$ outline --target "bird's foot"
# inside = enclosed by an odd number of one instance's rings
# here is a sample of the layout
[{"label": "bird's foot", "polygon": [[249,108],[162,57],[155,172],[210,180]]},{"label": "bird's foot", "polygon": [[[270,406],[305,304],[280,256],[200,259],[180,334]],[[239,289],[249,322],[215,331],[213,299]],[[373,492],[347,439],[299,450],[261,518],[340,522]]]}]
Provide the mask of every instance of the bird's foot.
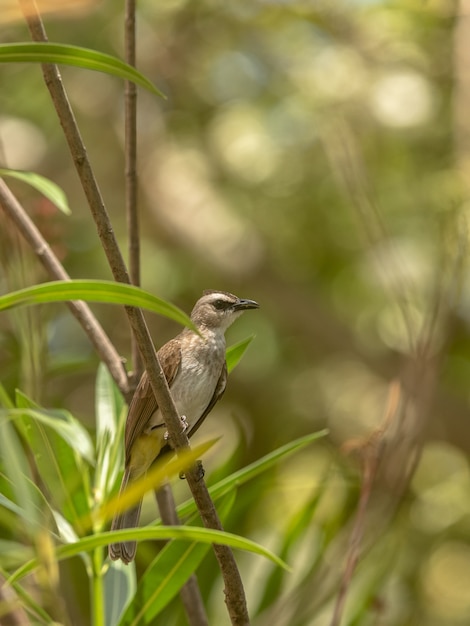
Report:
[{"label": "bird's foot", "polygon": [[[187,419],[185,415],[180,416],[180,420],[182,427],[182,433],[185,433],[189,427],[189,425]],[[168,431],[166,431],[164,435],[164,441],[168,441],[170,437],[170,435]]]},{"label": "bird's foot", "polygon": [[[201,460],[197,460],[195,463],[195,468],[197,473],[195,478],[199,481],[203,479],[205,475],[205,471]],[[187,478],[184,472],[180,472],[179,474],[179,478],[183,480],[183,479]]]},{"label": "bird's foot", "polygon": [[185,415],[182,415],[180,418],[181,423],[182,427],[182,433],[185,433],[189,427],[189,425],[187,419]]}]

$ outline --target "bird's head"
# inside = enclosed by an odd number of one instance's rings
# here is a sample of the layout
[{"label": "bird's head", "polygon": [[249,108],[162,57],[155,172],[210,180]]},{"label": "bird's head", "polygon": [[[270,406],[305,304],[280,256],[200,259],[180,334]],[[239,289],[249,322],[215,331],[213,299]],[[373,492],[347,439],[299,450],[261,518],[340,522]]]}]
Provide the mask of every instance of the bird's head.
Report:
[{"label": "bird's head", "polygon": [[205,290],[201,298],[196,303],[191,314],[191,318],[197,327],[204,327],[213,330],[220,330],[223,332],[246,310],[259,308],[259,304],[253,300],[243,299],[227,292],[214,290]]}]

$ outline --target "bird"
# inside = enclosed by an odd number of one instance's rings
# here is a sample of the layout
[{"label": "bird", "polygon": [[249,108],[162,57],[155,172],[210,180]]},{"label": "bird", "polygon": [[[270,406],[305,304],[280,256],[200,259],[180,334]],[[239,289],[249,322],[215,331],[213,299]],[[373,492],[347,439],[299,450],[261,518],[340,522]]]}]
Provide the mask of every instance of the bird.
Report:
[{"label": "bird", "polygon": [[[246,310],[259,308],[259,304],[253,300],[240,298],[226,291],[205,290],[194,306],[190,316],[197,331],[187,328],[161,347],[157,353],[160,364],[167,380],[174,403],[189,437],[193,435],[225,391],[227,378],[225,330]],[[125,465],[120,491],[120,496],[134,483],[144,476],[156,458],[168,448],[168,435],[163,418],[149,381],[148,375],[144,371],[129,406],[124,435]],[[138,527],[142,500],[130,509],[116,513],[112,522],[111,531]],[[127,565],[135,558],[137,545],[135,541],[124,541],[109,544],[108,554],[112,560],[120,559]]]}]

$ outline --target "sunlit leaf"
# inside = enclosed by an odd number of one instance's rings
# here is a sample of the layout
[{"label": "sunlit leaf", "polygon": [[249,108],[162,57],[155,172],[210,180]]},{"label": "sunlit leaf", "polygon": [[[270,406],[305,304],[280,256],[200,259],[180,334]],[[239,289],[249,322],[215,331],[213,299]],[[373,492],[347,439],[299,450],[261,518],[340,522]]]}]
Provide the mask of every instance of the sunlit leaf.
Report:
[{"label": "sunlit leaf", "polygon": [[68,215],[72,214],[65,194],[61,188],[51,180],[40,175],[34,172],[30,172],[5,169],[0,169],[0,176],[6,176],[14,178],[28,184],[44,195],[48,199],[64,213]]},{"label": "sunlit leaf", "polygon": [[125,510],[136,504],[149,490],[158,488],[167,482],[169,478],[176,476],[185,471],[193,464],[219,440],[213,439],[186,450],[179,451],[178,456],[174,456],[169,460],[166,458],[159,459],[144,476],[127,487],[124,493],[116,496],[94,512],[92,522],[94,526],[103,522],[110,518],[119,510]]},{"label": "sunlit leaf", "polygon": [[93,448],[88,433],[79,422],[66,412],[46,412],[21,393],[17,391],[17,401],[18,409],[9,413],[13,417],[26,443],[34,456],[35,464],[55,508],[62,512],[68,521],[80,529],[80,521],[89,511],[91,501],[88,457],[93,457]]},{"label": "sunlit leaf", "polygon": [[[270,469],[275,465],[300,450],[321,438],[327,436],[328,430],[322,430],[297,439],[284,445],[254,462],[239,470],[215,484],[209,487],[210,496],[214,499],[218,498]],[[178,507],[178,514],[182,517],[192,514],[196,508],[193,500],[189,500]]]},{"label": "sunlit leaf", "polygon": [[94,482],[95,503],[100,504],[108,498],[123,464],[123,437],[126,415],[124,401],[106,367],[101,363],[98,369],[95,394],[96,428],[96,462]]},{"label": "sunlit leaf", "polygon": [[22,517],[25,523],[25,528],[33,533],[38,526],[40,518],[36,491],[32,488],[30,478],[30,466],[24,449],[20,442],[19,437],[10,420],[5,418],[11,410],[2,409],[0,417],[0,457],[3,470],[5,476],[3,480],[10,488],[10,493],[6,494],[16,503],[23,513]]},{"label": "sunlit leaf", "polygon": [[[56,549],[55,555],[58,560],[62,560],[76,556],[83,551],[88,552],[96,548],[106,546],[111,542],[135,540],[139,541],[152,540],[166,540],[170,539],[211,544],[221,544],[262,556],[272,561],[282,568],[289,569],[288,565],[268,549],[249,539],[230,533],[211,529],[186,526],[150,526],[152,527],[137,528],[99,533],[85,537],[74,543],[60,546]],[[10,578],[9,582],[17,581],[37,568],[39,564],[38,559],[32,559],[16,571]]]},{"label": "sunlit leaf", "polygon": [[53,281],[15,291],[0,297],[0,311],[20,306],[29,306],[35,304],[77,300],[141,307],[169,318],[185,326],[194,327],[189,317],[178,307],[135,286],[112,281],[98,280],[72,280],[68,281]]},{"label": "sunlit leaf", "polygon": [[254,335],[253,335],[231,346],[227,349],[226,354],[227,369],[229,374],[233,370],[240,361],[248,347],[254,339]]},{"label": "sunlit leaf", "polygon": [[17,390],[16,399],[18,409],[9,412],[12,417],[27,414],[38,422],[55,431],[69,446],[76,453],[91,464],[95,462],[93,444],[89,434],[82,424],[67,411],[63,410],[48,410],[41,407],[29,399],[26,395]]},{"label": "sunlit leaf", "polygon": [[24,43],[0,44],[0,63],[49,63],[70,65],[114,75],[118,77],[135,83],[160,96],[165,97],[147,78],[130,65],[113,56],[90,49],[71,45],[46,42],[35,43],[27,42]]}]

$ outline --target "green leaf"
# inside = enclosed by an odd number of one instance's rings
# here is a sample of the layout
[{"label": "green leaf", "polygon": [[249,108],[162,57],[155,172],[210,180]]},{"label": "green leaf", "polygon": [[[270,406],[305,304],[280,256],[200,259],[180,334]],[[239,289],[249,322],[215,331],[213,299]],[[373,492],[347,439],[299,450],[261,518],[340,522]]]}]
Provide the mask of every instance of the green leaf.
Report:
[{"label": "green leaf", "polygon": [[[0,415],[0,457],[4,475],[2,482],[9,490],[10,499],[14,501],[24,513],[22,517],[25,521],[25,529],[34,532],[39,524],[38,501],[36,491],[31,487],[29,463],[16,431],[9,420],[4,418]],[[9,410],[1,409],[0,414],[8,415]]]},{"label": "green leaf", "polygon": [[226,351],[226,355],[227,369],[229,374],[236,366],[243,356],[246,350],[253,340],[255,336],[253,335],[229,347]]},{"label": "green leaf", "polygon": [[14,408],[14,403],[11,399],[8,393],[2,384],[0,382],[0,406],[4,407],[5,408]]},{"label": "green leaf", "polygon": [[18,478],[16,475],[13,482],[4,475],[0,473],[0,521],[3,526],[10,529],[12,533],[22,532],[25,530],[30,534],[33,541],[40,529],[46,532],[52,532],[55,536],[58,527],[55,521],[56,517],[56,512],[52,509],[49,501],[40,490],[36,483],[26,476],[23,477],[32,499],[34,508],[33,515],[32,514],[31,508],[25,509],[20,506],[12,500]]},{"label": "green leaf", "polygon": [[0,44],[0,63],[49,63],[70,65],[110,74],[135,83],[143,87],[153,93],[165,98],[164,94],[158,90],[152,82],[130,65],[113,56],[90,49],[71,45],[46,42],[35,43],[28,42],[24,43]]},{"label": "green leaf", "polygon": [[9,540],[0,539],[0,557],[1,567],[5,569],[13,568],[18,566],[18,563],[24,563],[32,559],[34,554],[33,548],[25,544],[25,541],[20,542]]},{"label": "green leaf", "polygon": [[[210,549],[210,545],[202,543],[190,543],[173,541],[166,544],[147,569],[139,581],[139,585],[118,626],[134,626],[154,623],[155,618],[177,594],[197,568]],[[235,492],[233,492],[221,502],[217,504],[218,513],[222,520],[226,519],[235,501]],[[199,526],[201,522],[199,516],[190,522]]]},{"label": "green leaf", "polygon": [[210,545],[201,543],[176,541],[168,544],[160,551],[157,567],[153,567],[139,582],[136,595],[128,605],[123,617],[119,622],[119,626],[135,626],[139,624],[151,624],[153,620],[178,593],[210,549]]},{"label": "green leaf", "polygon": [[[324,492],[329,484],[326,478],[319,481],[319,486],[301,509],[294,514],[289,520],[286,529],[283,534],[283,542],[279,551],[282,558],[286,560],[292,548],[297,541],[301,540],[312,526],[312,519]],[[273,568],[271,573],[267,576],[263,577],[263,582],[258,591],[261,596],[260,603],[256,610],[256,614],[260,614],[265,609],[272,605],[274,601],[280,598],[282,592],[285,579],[284,572],[277,568]],[[311,561],[311,567],[314,568],[315,564],[314,557]]]},{"label": "green leaf", "polygon": [[95,461],[94,448],[90,435],[84,426],[66,410],[50,410],[44,409],[35,403],[19,390],[17,390],[16,396],[17,410],[8,411],[12,417],[27,414],[41,424],[55,431],[69,446],[79,457],[84,459],[93,465]]},{"label": "green leaf", "polygon": [[89,514],[92,497],[89,482],[89,467],[87,461],[93,461],[93,448],[88,433],[79,422],[66,412],[47,412],[39,408],[23,394],[17,391],[17,404],[19,408],[10,412],[10,417],[14,417],[22,435],[33,455],[38,472],[54,507],[60,511],[67,520],[77,528],[79,533],[83,532],[80,521]]},{"label": "green leaf", "polygon": [[126,606],[130,603],[136,592],[137,587],[135,565],[126,565],[120,561],[110,561],[110,565],[105,574],[104,579],[104,590],[105,610],[106,626],[116,626]]},{"label": "green leaf", "polygon": [[195,328],[190,319],[182,310],[170,303],[151,294],[136,286],[111,281],[99,280],[71,280],[69,281],[53,281],[19,290],[0,297],[0,311],[20,306],[30,306],[35,304],[79,300],[139,307],[149,310],[169,318],[185,326]]},{"label": "green leaf", "polygon": [[31,186],[41,193],[55,205],[65,214],[70,215],[71,211],[65,194],[61,188],[49,179],[46,178],[34,172],[30,172],[6,169],[0,169],[0,176],[8,176],[29,184]]},{"label": "green leaf", "polygon": [[[111,542],[134,540],[140,541],[149,540],[167,540],[171,539],[212,544],[212,543],[227,545],[235,549],[245,550],[269,559],[281,567],[289,570],[288,565],[268,549],[253,541],[231,533],[211,529],[186,526],[152,526],[148,527],[98,533],[91,536],[83,537],[77,542],[60,546],[56,549],[55,556],[57,560],[62,560],[76,556],[84,551],[88,552],[96,548],[106,546]],[[39,564],[38,559],[32,559],[16,571],[9,579],[10,583],[20,579],[37,568]]]},{"label": "green leaf", "polygon": [[123,447],[122,443],[126,417],[125,403],[106,367],[101,363],[98,369],[95,395],[96,417],[96,464],[94,480],[95,503],[100,504],[109,498],[123,463]]},{"label": "green leaf", "polygon": [[[325,436],[328,432],[326,429],[321,431],[304,436],[286,444],[236,472],[209,487],[209,492],[213,500],[218,498],[270,469],[275,465],[289,456]],[[179,506],[177,510],[180,517],[184,517],[193,513],[196,509],[195,502],[191,499]]]},{"label": "green leaf", "polygon": [[164,456],[153,463],[149,471],[127,487],[124,493],[120,493],[107,501],[100,507],[96,507],[89,519],[82,522],[98,531],[106,520],[112,517],[119,510],[123,510],[135,505],[149,490],[159,488],[168,481],[168,479],[185,471],[195,463],[197,459],[214,445],[219,439],[211,439],[194,447],[182,450],[175,456],[171,456],[169,460]]}]

